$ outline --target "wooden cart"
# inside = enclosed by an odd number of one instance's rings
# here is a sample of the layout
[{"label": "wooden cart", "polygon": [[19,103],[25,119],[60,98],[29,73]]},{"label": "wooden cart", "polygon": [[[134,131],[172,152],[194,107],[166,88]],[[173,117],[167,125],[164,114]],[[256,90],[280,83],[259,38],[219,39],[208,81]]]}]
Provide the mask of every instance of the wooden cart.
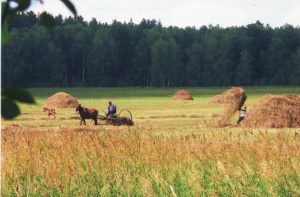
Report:
[{"label": "wooden cart", "polygon": [[132,113],[127,109],[123,109],[119,111],[120,112],[115,115],[110,117],[105,116],[107,115],[106,111],[100,109],[99,112],[98,119],[106,124],[111,125],[125,125],[132,126],[134,123],[132,117]]}]

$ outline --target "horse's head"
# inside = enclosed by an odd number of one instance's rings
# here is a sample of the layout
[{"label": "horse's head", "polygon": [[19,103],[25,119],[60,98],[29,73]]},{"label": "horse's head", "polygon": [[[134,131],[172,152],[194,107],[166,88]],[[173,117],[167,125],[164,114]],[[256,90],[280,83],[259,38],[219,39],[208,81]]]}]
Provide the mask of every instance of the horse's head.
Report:
[{"label": "horse's head", "polygon": [[81,113],[83,110],[83,106],[82,108],[81,104],[79,104],[76,109],[76,113],[77,112]]},{"label": "horse's head", "polygon": [[81,109],[79,108],[82,108],[80,104],[76,106],[78,107],[75,108],[76,113],[77,112]]}]

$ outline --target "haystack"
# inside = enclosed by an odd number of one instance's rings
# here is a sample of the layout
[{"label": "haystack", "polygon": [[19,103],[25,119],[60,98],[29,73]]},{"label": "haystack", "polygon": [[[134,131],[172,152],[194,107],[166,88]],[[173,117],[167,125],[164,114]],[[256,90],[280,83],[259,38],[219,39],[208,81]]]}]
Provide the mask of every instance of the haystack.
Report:
[{"label": "haystack", "polygon": [[284,128],[286,127],[291,128],[295,128],[300,127],[300,97],[294,94],[288,94],[279,96],[273,95],[267,95],[265,96],[252,106],[244,121],[244,126],[254,128]]},{"label": "haystack", "polygon": [[46,103],[45,103],[44,107],[55,108],[73,108],[77,107],[79,103],[78,103],[77,99],[71,96],[71,95],[64,92],[59,92],[55,94],[48,98]]},{"label": "haystack", "polygon": [[229,124],[231,119],[234,115],[244,104],[247,98],[245,94],[245,92],[243,88],[238,87],[234,87],[226,91],[222,94],[222,103],[225,104],[225,110],[219,122],[219,126],[224,126]]},{"label": "haystack", "polygon": [[217,95],[216,95],[211,98],[209,102],[209,104],[224,104],[225,102],[225,96],[221,94]]},{"label": "haystack", "polygon": [[191,94],[188,90],[184,89],[178,91],[174,94],[173,99],[176,100],[193,100],[193,98]]}]

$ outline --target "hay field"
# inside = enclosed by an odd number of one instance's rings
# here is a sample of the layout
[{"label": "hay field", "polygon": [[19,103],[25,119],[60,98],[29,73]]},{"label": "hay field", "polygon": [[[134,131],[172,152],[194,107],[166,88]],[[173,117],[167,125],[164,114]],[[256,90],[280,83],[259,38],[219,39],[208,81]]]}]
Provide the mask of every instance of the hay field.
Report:
[{"label": "hay field", "polygon": [[[2,121],[2,155],[1,178],[2,196],[300,196],[300,129],[251,129],[233,126],[237,116],[232,119],[232,126],[224,128],[212,128],[215,122],[224,109],[221,105],[207,105],[208,101],[212,96],[223,92],[227,88],[188,88],[194,97],[194,101],[175,101],[171,98],[178,88],[86,88],[48,89],[30,89],[39,104],[35,105],[21,105],[22,115],[11,121]],[[130,109],[133,114],[135,124],[133,127],[100,125],[94,126],[92,121],[87,120],[87,126],[79,126],[74,109],[57,109],[58,116],[55,120],[49,119],[42,111],[42,107],[48,97],[59,91],[64,91],[77,98],[82,105],[99,109],[105,109],[109,100],[116,104],[119,109],[125,108]],[[300,87],[245,87],[248,98],[246,104],[248,108],[256,101],[267,93],[277,94],[292,93],[300,94]]]}]

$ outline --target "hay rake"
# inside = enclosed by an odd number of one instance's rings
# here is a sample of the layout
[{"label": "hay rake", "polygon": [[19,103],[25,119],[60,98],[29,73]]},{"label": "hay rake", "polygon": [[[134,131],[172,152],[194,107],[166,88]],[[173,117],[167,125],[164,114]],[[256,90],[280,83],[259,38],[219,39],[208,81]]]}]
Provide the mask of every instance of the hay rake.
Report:
[{"label": "hay rake", "polygon": [[[105,122],[106,124],[111,125],[125,125],[132,126],[134,124],[132,119],[132,113],[127,109],[121,109],[118,114],[117,114],[113,116],[109,117],[106,116],[107,112],[104,110],[100,109],[99,112],[98,119]],[[128,115],[123,115],[126,114]]]}]

